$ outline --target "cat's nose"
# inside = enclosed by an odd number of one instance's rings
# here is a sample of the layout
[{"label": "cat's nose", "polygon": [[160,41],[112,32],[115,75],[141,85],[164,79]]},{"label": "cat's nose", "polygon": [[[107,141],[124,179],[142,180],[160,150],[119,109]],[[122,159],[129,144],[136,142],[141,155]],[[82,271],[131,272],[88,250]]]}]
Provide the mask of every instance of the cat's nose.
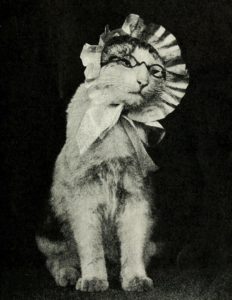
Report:
[{"label": "cat's nose", "polygon": [[149,81],[148,72],[146,65],[144,63],[140,65],[137,68],[137,82],[139,85],[141,90],[146,86],[148,85],[148,79]]},{"label": "cat's nose", "polygon": [[138,83],[141,89],[146,86],[148,85],[148,80],[138,79],[140,80],[137,80]]}]

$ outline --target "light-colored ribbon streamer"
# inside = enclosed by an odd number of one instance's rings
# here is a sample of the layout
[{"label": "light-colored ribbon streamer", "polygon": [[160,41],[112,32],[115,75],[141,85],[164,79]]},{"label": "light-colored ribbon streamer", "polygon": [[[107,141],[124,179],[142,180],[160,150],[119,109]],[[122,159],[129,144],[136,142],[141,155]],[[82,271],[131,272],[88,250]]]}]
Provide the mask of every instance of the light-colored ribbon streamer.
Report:
[{"label": "light-colored ribbon streamer", "polygon": [[144,146],[143,141],[138,134],[136,127],[133,121],[127,118],[123,117],[121,120],[123,126],[132,144],[138,159],[139,166],[142,174],[145,178],[148,172],[157,171],[159,168],[153,161],[148,154]]},{"label": "light-colored ribbon streamer", "polygon": [[123,105],[119,105],[115,106],[111,105],[106,106],[105,104],[94,104],[89,107],[84,116],[82,120],[79,128],[77,134],[77,139],[80,155],[82,155],[98,138],[103,139],[105,134],[115,125],[120,117],[121,113],[123,109]]},{"label": "light-colored ribbon streamer", "polygon": [[[78,129],[76,137],[80,155],[83,155],[91,146],[97,139],[104,139],[106,133],[120,120],[122,125],[126,131],[127,135],[130,140],[136,154],[142,174],[146,176],[148,171],[155,171],[159,168],[152,160],[145,149],[144,144],[147,144],[147,138],[145,133],[141,126],[136,126],[135,122],[131,119],[126,116],[122,115],[123,108],[122,104],[118,105],[114,105],[96,104],[96,103],[91,105],[86,111]],[[151,127],[155,128],[163,129],[161,132],[161,139],[164,135],[164,130],[163,128],[160,123],[157,121],[146,125],[153,126]]]}]

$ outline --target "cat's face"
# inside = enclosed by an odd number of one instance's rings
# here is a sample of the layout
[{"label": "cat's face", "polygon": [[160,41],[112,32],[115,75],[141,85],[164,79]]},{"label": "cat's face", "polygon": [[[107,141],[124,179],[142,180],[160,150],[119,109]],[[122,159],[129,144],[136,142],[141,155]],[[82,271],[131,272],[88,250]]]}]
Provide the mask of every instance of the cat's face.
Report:
[{"label": "cat's face", "polygon": [[140,44],[136,44],[136,41],[122,41],[119,43],[114,43],[107,46],[103,51],[101,61],[102,66],[98,80],[98,89],[101,90],[102,95],[114,104],[123,103],[128,107],[137,107],[144,104],[155,97],[153,96],[162,92],[165,79],[165,72],[163,62],[156,52],[147,47]]}]

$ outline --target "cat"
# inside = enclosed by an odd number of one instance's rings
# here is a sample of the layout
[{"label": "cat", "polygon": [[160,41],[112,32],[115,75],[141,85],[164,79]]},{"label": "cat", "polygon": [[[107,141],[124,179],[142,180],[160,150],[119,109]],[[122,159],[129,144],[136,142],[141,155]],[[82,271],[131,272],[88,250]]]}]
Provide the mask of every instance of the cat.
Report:
[{"label": "cat", "polygon": [[[149,178],[144,177],[138,166],[138,158],[123,125],[127,120],[122,118],[106,133],[103,139],[97,139],[81,156],[77,150],[76,132],[81,120],[76,117],[80,114],[80,103],[90,103],[90,93],[110,105],[123,104],[124,108],[123,114],[126,115],[131,112],[138,112],[162,93],[166,76],[164,64],[160,56],[152,46],[136,38],[125,35],[113,37],[107,41],[101,55],[101,67],[99,76],[95,83],[90,87],[85,83],[78,88],[67,109],[67,130],[66,141],[56,161],[49,205],[48,215],[42,231],[38,233],[36,239],[39,250],[46,256],[46,265],[59,286],[76,285],[77,290],[90,292],[107,290],[109,286],[105,260],[120,262],[121,269],[120,274],[122,289],[126,291],[141,291],[153,289],[153,280],[147,276],[146,267],[150,259],[156,250],[156,246],[151,240],[151,234],[156,222],[156,216],[152,215],[154,201]],[[51,227],[53,232],[59,230],[58,234],[55,238],[51,236]]]}]

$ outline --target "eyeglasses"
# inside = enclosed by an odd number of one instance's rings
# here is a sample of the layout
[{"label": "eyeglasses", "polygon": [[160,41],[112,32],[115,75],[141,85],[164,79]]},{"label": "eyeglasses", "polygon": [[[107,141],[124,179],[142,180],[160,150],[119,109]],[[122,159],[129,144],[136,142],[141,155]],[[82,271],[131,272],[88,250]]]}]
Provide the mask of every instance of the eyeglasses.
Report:
[{"label": "eyeglasses", "polygon": [[110,56],[107,62],[102,62],[102,66],[106,65],[110,63],[116,63],[124,66],[128,68],[133,68],[142,64],[145,64],[146,66],[146,67],[151,75],[156,78],[161,78],[166,79],[166,74],[165,70],[161,65],[157,64],[149,65],[149,66],[144,62],[139,62],[132,56],[131,55],[129,56],[120,57],[113,55],[114,56]]}]

